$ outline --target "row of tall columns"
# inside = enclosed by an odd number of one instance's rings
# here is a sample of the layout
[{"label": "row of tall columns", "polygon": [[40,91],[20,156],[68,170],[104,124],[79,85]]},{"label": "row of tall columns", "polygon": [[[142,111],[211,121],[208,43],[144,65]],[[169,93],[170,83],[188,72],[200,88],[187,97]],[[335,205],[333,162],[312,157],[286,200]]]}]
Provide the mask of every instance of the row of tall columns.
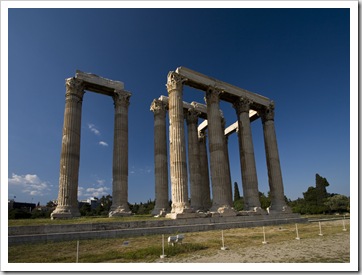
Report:
[{"label": "row of tall columns", "polygon": [[[84,81],[74,78],[66,79],[66,94],[62,142],[62,148],[60,162],[60,172],[59,183],[58,204],[56,208],[51,214],[51,219],[60,218],[66,218],[79,217],[80,213],[78,207],[78,179],[79,173],[80,151],[81,124],[82,102],[84,93],[85,85]],[[112,200],[112,205],[109,216],[128,215],[131,213],[128,207],[128,113],[129,99],[131,94],[125,91],[115,90],[113,96],[115,110],[114,131],[113,167]]]},{"label": "row of tall columns", "polygon": [[[169,113],[170,169],[172,201],[171,214],[175,215],[195,212],[195,210],[208,210],[225,215],[235,215],[236,213],[232,207],[232,190],[228,151],[228,137],[224,135],[225,124],[219,109],[219,104],[221,91],[215,88],[208,88],[205,99],[207,106],[208,129],[209,143],[210,167],[212,190],[212,206],[210,199],[210,192],[206,137],[204,130],[199,132],[197,130],[198,112],[191,108],[185,112],[183,108],[182,93],[184,79],[176,73],[170,72],[168,76],[167,87],[169,97],[168,106],[156,99],[152,104],[151,109],[154,113],[155,119],[155,153],[156,205],[153,214],[159,213],[160,210],[167,211],[168,205],[167,163],[166,132],[165,118],[167,106]],[[264,213],[260,206],[257,175],[249,114],[250,106],[253,102],[247,98],[241,97],[233,103],[238,119],[238,134],[244,203],[244,210],[254,212]],[[268,211],[283,212],[288,212],[285,201],[274,123],[274,110],[272,106],[260,108],[258,114],[262,117],[269,183],[272,203]],[[188,145],[191,205],[188,200],[188,182],[184,120],[186,119],[188,130]],[[160,104],[164,104],[161,109]]]}]

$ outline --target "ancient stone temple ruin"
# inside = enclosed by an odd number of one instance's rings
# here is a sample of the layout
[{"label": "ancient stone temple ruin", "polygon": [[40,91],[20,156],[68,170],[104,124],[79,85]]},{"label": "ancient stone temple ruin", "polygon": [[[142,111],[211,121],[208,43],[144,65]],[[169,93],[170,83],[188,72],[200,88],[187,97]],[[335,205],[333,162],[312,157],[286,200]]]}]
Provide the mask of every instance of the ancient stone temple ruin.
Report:
[{"label": "ancient stone temple ruin", "polygon": [[[257,215],[291,213],[286,204],[274,124],[274,106],[273,101],[265,97],[204,75],[181,66],[174,71],[169,72],[166,85],[168,94],[152,101],[151,110],[154,114],[154,152],[155,174],[155,207],[152,214],[165,216],[172,219],[185,218],[251,216]],[[80,151],[81,119],[82,103],[85,90],[109,96],[113,99],[115,108],[113,161],[112,204],[109,216],[131,215],[128,205],[128,109],[131,93],[125,91],[123,82],[110,80],[96,75],[77,71],[75,77],[66,79],[66,96],[60,166],[58,204],[50,218],[70,218],[80,216],[77,197]],[[262,121],[271,200],[271,204],[267,212],[261,208],[251,128],[251,123],[260,117]],[[244,205],[244,211],[236,211],[232,206],[232,190],[228,149],[228,136],[234,133],[238,135]],[[183,88],[186,84],[204,93],[206,104],[195,102],[188,103],[183,101]],[[219,101],[229,102],[236,112],[236,122],[226,127]],[[169,119],[169,143],[167,142],[166,121],[167,112]],[[169,205],[169,172],[171,180],[171,209]],[[185,120],[187,125],[187,144],[185,134]],[[199,119],[204,120],[199,124]]]},{"label": "ancient stone temple ruin", "polygon": [[77,197],[80,151],[81,119],[83,97],[86,90],[112,97],[114,104],[115,111],[114,120],[114,137],[113,160],[112,206],[108,216],[127,215],[131,214],[128,205],[128,109],[131,93],[124,90],[124,83],[107,79],[91,74],[77,71],[75,77],[66,79],[66,98],[62,142],[62,149],[61,153],[58,202],[56,209],[51,213],[51,218],[70,218],[80,216]]},{"label": "ancient stone temple ruin", "polygon": [[[168,213],[168,184],[166,126],[166,111],[169,115],[169,150],[172,204],[171,212],[166,216],[173,219],[182,218],[200,217],[200,211],[208,211],[213,216],[226,216],[267,214],[260,206],[258,184],[251,128],[250,123],[258,118],[262,119],[271,201],[271,205],[268,210],[269,213],[287,213],[291,212],[284,199],[284,191],[276,137],[274,125],[274,106],[273,101],[265,97],[204,75],[183,67],[180,67],[168,73],[167,84],[168,97],[162,96],[152,102],[151,109],[154,113],[155,137],[155,178],[156,204],[153,214]],[[244,210],[240,214],[232,208],[232,191],[227,144],[227,137],[234,132],[238,133],[244,206]],[[194,102],[190,103],[182,102],[184,84],[192,87],[205,93],[206,105]],[[228,102],[232,105],[236,112],[236,122],[226,129],[222,113],[219,107],[220,100]],[[206,142],[206,127],[208,136],[210,165],[208,165]],[[185,118],[188,129],[188,148],[186,146],[184,123]],[[188,196],[188,181],[190,182],[191,205]],[[197,126],[198,118],[203,118],[204,122]],[[209,171],[211,175],[211,193],[209,182]],[[212,196],[212,205],[210,205],[210,192]],[[188,160],[186,158],[186,149],[188,149]],[[189,166],[189,180],[187,166]]]}]

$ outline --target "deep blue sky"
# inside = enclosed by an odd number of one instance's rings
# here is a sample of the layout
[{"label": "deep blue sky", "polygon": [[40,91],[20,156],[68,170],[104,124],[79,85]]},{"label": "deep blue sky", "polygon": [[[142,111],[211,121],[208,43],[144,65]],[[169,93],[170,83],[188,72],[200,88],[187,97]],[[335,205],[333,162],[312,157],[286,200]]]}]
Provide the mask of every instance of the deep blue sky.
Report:
[{"label": "deep blue sky", "polygon": [[[74,76],[76,69],[124,82],[126,90],[132,93],[129,116],[129,202],[144,202],[154,197],[153,114],[150,110],[151,100],[167,93],[165,85],[168,72],[183,66],[275,100],[275,124],[286,196],[292,200],[302,196],[309,186],[314,186],[316,172],[330,182],[327,192],[350,195],[350,46],[349,9],[10,9],[8,25],[8,183],[8,199],[16,197],[16,201],[41,202],[57,199],[62,130],[65,101],[65,79]],[[111,98],[87,91],[83,101],[80,172],[79,177],[80,201],[94,195],[99,197],[112,193],[113,103]],[[254,146],[260,191],[266,194],[269,190],[261,121],[257,120],[252,125]],[[232,182],[237,182],[242,193],[237,136],[229,137],[229,148]],[[203,102],[203,92],[185,87],[183,100]],[[230,104],[221,103],[228,125],[236,120],[235,111]]]}]

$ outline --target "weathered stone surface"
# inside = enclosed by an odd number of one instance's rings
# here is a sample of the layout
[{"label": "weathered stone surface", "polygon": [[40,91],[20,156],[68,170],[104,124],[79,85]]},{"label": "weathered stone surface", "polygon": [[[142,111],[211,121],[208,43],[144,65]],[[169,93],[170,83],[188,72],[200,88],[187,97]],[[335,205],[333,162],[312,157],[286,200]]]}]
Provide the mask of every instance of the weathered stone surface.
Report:
[{"label": "weathered stone surface", "polygon": [[198,138],[197,125],[198,120],[199,112],[194,109],[196,108],[191,108],[186,112],[185,112],[188,130],[188,162],[190,183],[190,187],[191,207],[195,210],[202,210],[202,188],[201,184],[200,163],[200,150],[198,142]]},{"label": "weathered stone surface", "polygon": [[279,156],[276,136],[274,124],[274,110],[273,106],[271,106],[263,110],[262,115],[262,122],[263,126],[264,140],[266,156],[268,172],[269,187],[270,187],[271,204],[267,211],[271,212],[273,211],[280,212],[291,212],[290,208],[286,203],[284,194],[284,190]]},{"label": "weathered stone surface", "polygon": [[80,150],[81,120],[82,101],[84,93],[84,83],[78,79],[72,78],[66,79],[66,102],[65,106],[61,155],[60,164],[59,190],[58,197],[58,205],[51,215],[51,219],[60,218],[71,218],[80,216],[77,199],[78,185]]},{"label": "weathered stone surface", "polygon": [[124,90],[124,83],[117,81],[111,80],[91,73],[87,73],[77,70],[76,73],[75,78],[83,81],[85,86],[85,89],[88,90],[101,93],[111,93],[115,90]]},{"label": "weathered stone surface", "polygon": [[168,190],[168,165],[166,129],[166,112],[169,105],[158,99],[156,99],[152,102],[150,110],[154,113],[154,142],[155,184],[155,206],[152,212],[153,215],[157,215],[164,216],[170,209],[169,205]]},{"label": "weathered stone surface", "polygon": [[224,148],[225,144],[219,109],[219,91],[214,89],[209,89],[206,94],[206,98],[205,99],[207,104],[208,118],[209,147],[210,157],[210,164],[212,188],[212,206],[209,212],[218,212],[220,207],[229,206],[230,208],[229,193],[227,188],[228,180],[228,172],[225,165],[226,159]]},{"label": "weathered stone surface", "polygon": [[115,124],[114,141],[113,164],[113,188],[112,192],[113,200],[110,216],[117,215],[129,215],[130,213],[127,200],[128,196],[128,108],[130,95],[132,94],[123,90],[124,86],[122,82],[107,79],[77,70],[75,77],[66,79],[66,103],[64,117],[62,148],[60,169],[58,203],[57,207],[51,215],[51,219],[60,218],[70,218],[80,216],[77,197],[78,193],[78,182],[80,151],[81,118],[82,102],[84,90],[88,90],[99,93],[105,94],[113,97],[115,105]]},{"label": "weathered stone surface", "polygon": [[[259,105],[264,106],[269,106],[272,101],[265,97],[240,88],[216,79],[207,76],[200,73],[184,67],[178,67],[175,72],[179,74],[186,79],[187,79],[185,83],[190,86],[206,91],[210,87],[212,87],[223,91],[223,94],[221,95],[221,99],[228,101],[232,103],[234,98],[243,97],[247,97],[253,100],[253,102]],[[232,100],[227,95],[231,96]]]},{"label": "weathered stone surface", "polygon": [[184,114],[182,97],[183,79],[173,72],[169,72],[167,79],[167,88],[169,96],[169,122],[170,154],[170,170],[171,182],[172,204],[171,214],[177,214],[194,212],[189,203],[188,198],[188,179],[187,172],[186,149],[184,122]]},{"label": "weathered stone surface", "polygon": [[251,101],[247,98],[241,98],[235,102],[234,101],[234,105],[238,119],[239,125],[238,138],[239,136],[240,158],[241,170],[244,201],[244,210],[251,210],[256,208],[254,207],[260,208],[258,184],[256,168],[254,152],[254,148],[252,139],[252,135],[249,116],[250,105]]},{"label": "weathered stone surface", "polygon": [[109,217],[116,216],[123,216],[130,215],[131,212],[128,206],[128,111],[129,101],[131,94],[127,92],[115,90],[113,97],[115,110],[114,127],[114,137],[113,160],[113,170],[112,193],[112,205],[109,213]]},{"label": "weathered stone surface", "polygon": [[202,208],[204,210],[209,210],[211,207],[210,191],[209,172],[209,167],[207,149],[206,134],[204,130],[200,131],[198,131],[199,151],[200,166],[201,184],[201,192],[202,198],[201,196]]}]

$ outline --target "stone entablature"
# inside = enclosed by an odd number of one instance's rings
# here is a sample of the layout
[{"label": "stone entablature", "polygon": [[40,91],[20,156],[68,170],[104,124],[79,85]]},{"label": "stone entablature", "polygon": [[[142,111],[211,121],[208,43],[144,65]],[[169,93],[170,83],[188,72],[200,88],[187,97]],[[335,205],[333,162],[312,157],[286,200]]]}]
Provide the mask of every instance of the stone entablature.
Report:
[{"label": "stone entablature", "polygon": [[271,105],[273,101],[268,98],[235,86],[230,84],[207,76],[200,73],[184,67],[179,67],[174,71],[179,74],[179,77],[184,79],[184,84],[189,86],[203,91],[207,91],[211,87],[220,91],[221,90],[220,99],[228,102],[233,103],[237,98],[242,97],[248,98],[253,101],[255,106],[259,106],[259,108],[263,106],[267,107]]}]

